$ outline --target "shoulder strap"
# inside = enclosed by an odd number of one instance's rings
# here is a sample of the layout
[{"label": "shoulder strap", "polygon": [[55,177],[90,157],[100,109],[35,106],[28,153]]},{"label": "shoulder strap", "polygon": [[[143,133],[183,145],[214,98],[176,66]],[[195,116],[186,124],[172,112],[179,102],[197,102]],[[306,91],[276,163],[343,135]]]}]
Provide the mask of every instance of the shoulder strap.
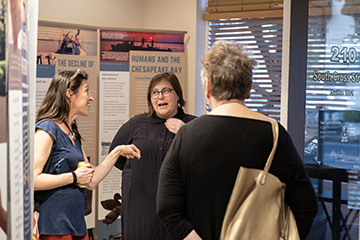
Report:
[{"label": "shoulder strap", "polygon": [[265,166],[264,171],[268,172],[272,164],[273,159],[278,143],[278,124],[276,120],[272,118],[271,119],[272,130],[273,136],[273,147],[271,152],[268,158],[267,162]]},{"label": "shoulder strap", "polygon": [[273,139],[273,147],[268,158],[264,168],[264,173],[262,176],[261,180],[261,184],[264,184],[266,179],[266,176],[272,164],[273,159],[278,143],[279,128],[278,124],[276,120],[272,118],[270,118],[272,127]]}]

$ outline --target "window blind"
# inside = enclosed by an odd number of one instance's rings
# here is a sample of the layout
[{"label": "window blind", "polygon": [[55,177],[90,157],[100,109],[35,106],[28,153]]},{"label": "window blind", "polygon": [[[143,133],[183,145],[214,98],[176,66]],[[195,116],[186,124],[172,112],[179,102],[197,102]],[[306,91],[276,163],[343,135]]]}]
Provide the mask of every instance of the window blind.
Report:
[{"label": "window blind", "polygon": [[258,64],[253,71],[253,88],[251,91],[250,99],[246,100],[246,106],[253,110],[274,118],[280,120],[281,69],[282,49],[282,17],[276,18],[246,18],[213,20],[209,22],[209,31],[208,44],[210,49],[215,40],[232,40],[244,45]]},{"label": "window blind", "polygon": [[204,20],[232,19],[233,18],[261,18],[283,17],[282,7],[283,8],[283,0],[229,0],[209,0],[207,5],[206,12],[207,12],[204,16]]}]

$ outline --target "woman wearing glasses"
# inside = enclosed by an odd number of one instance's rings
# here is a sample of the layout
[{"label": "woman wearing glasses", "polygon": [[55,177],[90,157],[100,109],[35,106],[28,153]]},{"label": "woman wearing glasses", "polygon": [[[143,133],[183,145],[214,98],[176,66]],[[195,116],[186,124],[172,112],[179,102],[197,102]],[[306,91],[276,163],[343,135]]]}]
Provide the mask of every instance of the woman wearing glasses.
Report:
[{"label": "woman wearing glasses", "polygon": [[196,117],[185,113],[182,108],[185,106],[182,89],[176,76],[170,72],[166,72],[154,76],[150,82],[148,89],[148,112],[134,116],[119,129],[112,142],[110,150],[120,144],[134,144],[142,151],[142,157],[140,161],[133,161],[120,156],[115,166],[122,170],[122,209],[121,213],[122,227],[122,235],[124,240],[155,240],[171,239],[159,220],[156,214],[156,196],[159,170],[166,153],[175,135],[182,125]]},{"label": "woman wearing glasses", "polygon": [[[86,184],[88,189],[93,190],[97,185],[109,172],[120,155],[129,158],[140,157],[140,152],[134,145],[120,146],[115,146],[103,162],[94,169],[89,163],[77,168],[79,162],[88,162],[86,154],[81,144],[82,138],[77,127],[76,116],[89,116],[90,102],[94,100],[89,91],[88,76],[79,69],[76,71],[62,71],[54,76],[37,115],[36,121],[34,167],[34,190],[45,190],[45,194],[41,200],[41,209],[38,223],[40,239],[88,239],[84,215],[84,189],[76,184]],[[50,155],[51,160],[48,174],[43,172],[44,167]]]}]

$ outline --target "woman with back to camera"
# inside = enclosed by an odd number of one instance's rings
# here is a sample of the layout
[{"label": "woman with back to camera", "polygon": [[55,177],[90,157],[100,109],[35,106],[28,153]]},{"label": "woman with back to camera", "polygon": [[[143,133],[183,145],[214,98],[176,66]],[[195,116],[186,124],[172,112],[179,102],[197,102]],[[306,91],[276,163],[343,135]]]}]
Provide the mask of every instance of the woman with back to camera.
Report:
[{"label": "woman with back to camera", "polygon": [[115,146],[121,144],[134,144],[142,151],[142,158],[138,162],[120,157],[115,165],[122,171],[122,209],[121,213],[122,227],[122,235],[124,240],[160,240],[171,239],[163,225],[161,223],[156,213],[156,196],[159,170],[166,153],[175,135],[181,126],[195,118],[194,116],[184,113],[182,107],[186,106],[180,83],[176,75],[170,72],[164,72],[153,77],[149,83],[147,99],[148,103],[148,112],[134,116],[119,129],[110,146],[110,150]]},{"label": "woman with back to camera", "polygon": [[[109,172],[120,155],[129,158],[140,157],[140,152],[134,145],[116,146],[112,152],[94,170],[90,163],[77,168],[79,162],[88,162],[86,154],[81,144],[82,139],[75,120],[77,116],[89,116],[90,102],[94,100],[89,90],[88,75],[79,69],[75,71],[62,71],[54,76],[37,115],[36,122],[34,164],[34,190],[46,190],[41,203],[40,217],[38,223],[40,239],[76,239],[87,240],[86,225],[84,217],[84,188],[80,188],[75,184],[87,184],[88,189],[93,190],[97,185]],[[41,173],[52,150],[53,150],[49,173]],[[57,172],[55,167],[63,158],[67,164],[61,165],[63,169],[68,166],[70,171]]]},{"label": "woman with back to camera", "polygon": [[[273,137],[270,119],[266,116],[251,110],[245,106],[245,99],[249,97],[252,84],[252,70],[256,62],[245,53],[242,45],[232,42],[216,42],[202,60],[203,67],[202,76],[203,85],[207,100],[212,111],[208,114],[193,121],[181,128],[169,149],[160,171],[157,201],[157,212],[170,234],[175,240],[188,239],[218,240],[224,216],[240,166],[248,168],[263,169],[273,145]],[[301,160],[295,148],[289,135],[280,124],[278,145],[270,172],[279,178],[286,186],[285,200],[294,213],[301,239],[305,238],[311,227],[313,219],[317,212],[317,201],[314,190]]]}]

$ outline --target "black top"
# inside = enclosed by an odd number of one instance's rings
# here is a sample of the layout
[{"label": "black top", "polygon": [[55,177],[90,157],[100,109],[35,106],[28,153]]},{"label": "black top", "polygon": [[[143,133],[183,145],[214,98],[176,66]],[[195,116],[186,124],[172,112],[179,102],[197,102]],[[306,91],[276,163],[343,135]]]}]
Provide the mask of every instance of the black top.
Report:
[{"label": "black top", "polygon": [[[205,115],[182,127],[176,136],[164,160],[160,173],[157,201],[157,212],[173,239],[183,239],[194,229],[203,240],[219,240],[222,223],[225,213],[240,166],[258,169],[263,169],[273,145],[271,123],[258,120],[224,116]],[[300,236],[303,240],[311,228],[313,218],[317,212],[317,199],[313,188],[303,164],[286,130],[280,124],[278,145],[270,171],[274,175],[287,184],[285,199],[291,208],[296,219]]]},{"label": "black top", "polygon": [[[124,240],[160,240],[171,239],[164,227],[161,223],[156,213],[156,198],[158,179],[160,168],[166,153],[175,135],[168,130],[165,125],[165,120],[159,117],[155,113],[152,117],[148,117],[143,113],[132,118],[121,127],[115,136],[110,147],[110,152],[116,145],[127,144],[133,144],[138,147],[141,152],[141,159],[127,159],[124,157],[120,157],[115,165],[118,169],[123,170],[122,175],[122,209],[121,213],[122,221],[122,235]],[[196,117],[184,113],[182,109],[178,107],[178,113],[173,117],[179,119],[186,123]]]}]

